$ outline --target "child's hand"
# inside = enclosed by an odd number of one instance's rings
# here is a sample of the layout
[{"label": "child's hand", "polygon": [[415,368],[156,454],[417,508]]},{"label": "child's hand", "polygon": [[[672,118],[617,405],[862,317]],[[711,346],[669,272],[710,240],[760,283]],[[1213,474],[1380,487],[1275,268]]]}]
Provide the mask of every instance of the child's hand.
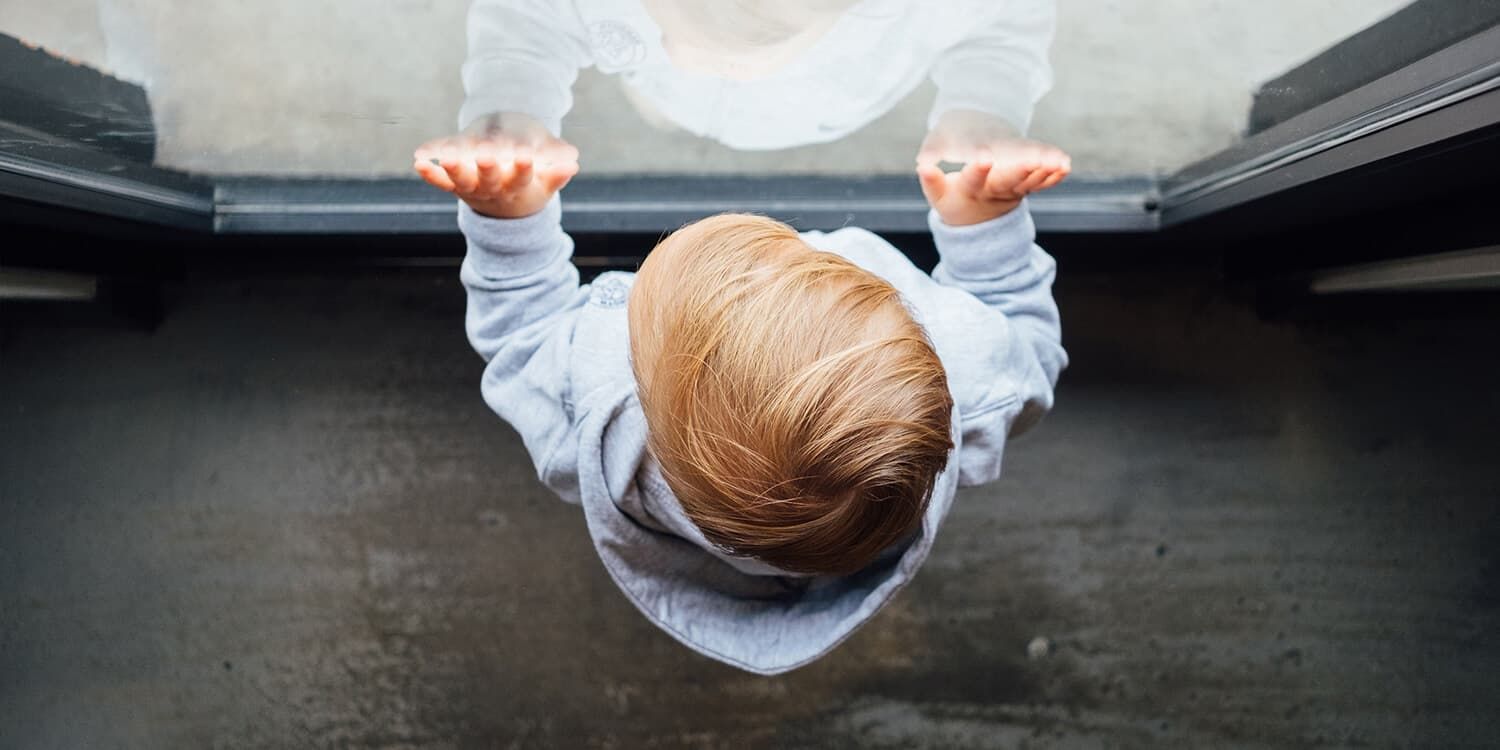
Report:
[{"label": "child's hand", "polygon": [[[1071,161],[1067,154],[1054,146],[1018,136],[1013,128],[999,118],[979,112],[956,110],[944,114],[924,143],[918,155],[918,174],[924,194],[946,224],[957,226],[973,224],[997,218],[1014,209],[1026,195],[1055,186],[1070,173]],[[959,172],[945,175],[937,165],[938,161],[963,162],[966,166]]]},{"label": "child's hand", "polygon": [[1000,217],[1015,209],[1027,194],[1056,185],[1067,173],[1067,167],[1038,166],[1027,163],[1002,166],[982,161],[969,163],[959,172],[945,173],[935,165],[918,166],[918,175],[924,195],[946,225],[963,226],[981,223]]},{"label": "child's hand", "polygon": [[504,114],[482,121],[463,134],[429,141],[416,149],[414,168],[429,184],[456,195],[478,213],[495,218],[520,218],[537,213],[578,172],[577,149],[552,135],[536,121],[523,115]]}]

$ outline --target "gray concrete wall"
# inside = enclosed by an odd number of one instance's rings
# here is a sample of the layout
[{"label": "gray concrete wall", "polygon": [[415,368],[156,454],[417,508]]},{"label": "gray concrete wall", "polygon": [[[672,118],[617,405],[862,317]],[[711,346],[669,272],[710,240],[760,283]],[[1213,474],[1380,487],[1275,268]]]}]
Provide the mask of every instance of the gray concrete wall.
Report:
[{"label": "gray concrete wall", "polygon": [[[460,292],[453,270],[287,277],[195,278],[173,286],[169,316],[158,331],[32,325],[4,317],[0,345],[0,748],[488,747],[503,748],[1482,747],[1500,737],[1500,643],[1498,428],[1500,366],[1486,347],[1494,321],[1262,323],[1207,282],[1178,278],[1064,275],[1059,291],[1072,361],[1049,419],[1010,448],[1002,481],[963,492],[927,566],[891,607],[830,657],[779,679],[748,676],[690,653],[647,623],[612,585],[591,551],[581,516],[538,485],[520,442],[479,400],[480,362],[463,343]],[[1027,644],[1042,636],[1051,652],[1031,659]]]}]

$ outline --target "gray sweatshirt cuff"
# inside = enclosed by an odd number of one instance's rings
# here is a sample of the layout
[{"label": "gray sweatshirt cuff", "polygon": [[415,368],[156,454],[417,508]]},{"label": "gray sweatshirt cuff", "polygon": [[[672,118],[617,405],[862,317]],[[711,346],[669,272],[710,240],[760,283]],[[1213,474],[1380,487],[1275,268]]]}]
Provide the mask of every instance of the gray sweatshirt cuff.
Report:
[{"label": "gray sweatshirt cuff", "polygon": [[928,223],[942,262],[949,273],[956,278],[969,279],[993,278],[1007,275],[1023,267],[1030,262],[1035,230],[1027,202],[1023,200],[1019,206],[1001,217],[977,224],[957,227],[944,224],[935,210],[929,210]]},{"label": "gray sweatshirt cuff", "polygon": [[559,251],[570,252],[571,246],[561,228],[561,205],[559,197],[553,196],[541,211],[526,217],[515,219],[502,219],[482,216],[460,201],[458,223],[468,242],[467,260],[475,271],[486,277],[499,278],[523,276],[542,269],[552,262]]}]

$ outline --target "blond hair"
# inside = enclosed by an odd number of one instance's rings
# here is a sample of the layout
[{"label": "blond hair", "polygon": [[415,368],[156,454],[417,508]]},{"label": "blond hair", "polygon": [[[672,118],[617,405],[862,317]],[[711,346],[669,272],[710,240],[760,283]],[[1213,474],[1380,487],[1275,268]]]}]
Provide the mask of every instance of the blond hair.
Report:
[{"label": "blond hair", "polygon": [[952,402],[943,367],[924,332],[891,284],[837,255],[813,250],[787,225],[762,217],[731,213],[689,224],[660,243],[641,267],[628,305],[632,358],[648,429],[648,445],[685,512],[711,542],[734,554],[756,558],[791,572],[844,574],[861,568],[919,525],[935,482],[953,447],[950,429]]}]

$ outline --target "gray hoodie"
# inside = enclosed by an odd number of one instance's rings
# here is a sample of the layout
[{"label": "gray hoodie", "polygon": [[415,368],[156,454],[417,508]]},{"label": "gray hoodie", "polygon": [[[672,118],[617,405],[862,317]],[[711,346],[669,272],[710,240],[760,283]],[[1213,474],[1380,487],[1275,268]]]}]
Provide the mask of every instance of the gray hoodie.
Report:
[{"label": "gray hoodie", "polygon": [[519,220],[490,220],[461,205],[459,222],[469,244],[460,275],[468,293],[467,330],[471,344],[487,362],[481,388],[486,403],[521,434],[541,480],[566,501],[581,505],[591,537],[606,569],[627,598],[650,620],[693,650],[751,672],[774,675],[807,664],[836,647],[903,588],[923,562],[958,487],[997,479],[1006,439],[1035,423],[1052,405],[1054,383],[1067,362],[1051,290],[1056,263],[1033,242],[1035,231],[1026,206],[985,224],[949,228],[933,214],[928,219],[942,260],[930,277],[880,237],[856,227],[801,235],[812,247],[840,255],[891,282],[926,330],[946,370],[955,403],[954,454],[938,480],[921,528],[857,574],[842,577],[797,575],[715,548],[687,518],[646,449],[646,426],[630,364],[626,309],[634,274],[610,272],[583,286],[571,261],[572,241],[560,228],[561,204],[556,198],[542,212]]}]

